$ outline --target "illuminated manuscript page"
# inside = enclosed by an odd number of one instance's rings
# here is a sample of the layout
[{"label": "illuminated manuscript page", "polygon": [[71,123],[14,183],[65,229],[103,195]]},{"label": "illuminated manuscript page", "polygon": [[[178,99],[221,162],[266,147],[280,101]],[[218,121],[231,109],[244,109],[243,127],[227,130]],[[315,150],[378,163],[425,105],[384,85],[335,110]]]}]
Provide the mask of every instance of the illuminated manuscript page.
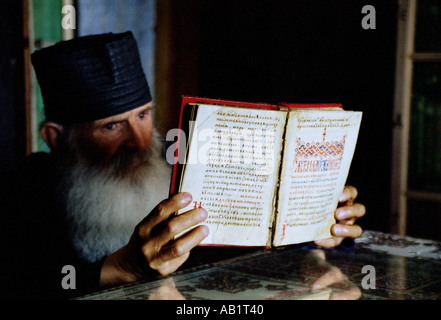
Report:
[{"label": "illuminated manuscript page", "polygon": [[277,214],[276,228],[273,245],[281,245],[311,241],[330,237],[331,226],[335,223],[334,214],[340,196],[345,185],[357,138],[362,112],[340,111],[311,111],[293,110],[289,112],[281,176]]},{"label": "illuminated manuscript page", "polygon": [[208,219],[202,223],[210,228],[210,234],[201,244],[256,246],[271,246],[270,226],[272,226],[276,187],[278,177],[282,144],[282,139],[286,118],[286,112],[275,111],[264,109],[256,109],[206,105],[199,105],[187,156],[187,163],[180,191],[192,193],[193,201],[189,206],[178,212],[178,214],[197,207],[204,207],[208,213]]}]

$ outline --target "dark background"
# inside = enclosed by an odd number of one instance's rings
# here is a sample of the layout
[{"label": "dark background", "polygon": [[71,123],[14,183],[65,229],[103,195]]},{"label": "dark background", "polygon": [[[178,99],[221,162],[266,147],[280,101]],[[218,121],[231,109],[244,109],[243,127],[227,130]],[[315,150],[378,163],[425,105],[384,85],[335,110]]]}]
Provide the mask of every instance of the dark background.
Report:
[{"label": "dark background", "polygon": [[[174,81],[173,103],[179,110],[179,97],[183,94],[193,94],[206,97],[260,102],[325,102],[342,103],[345,109],[363,111],[363,119],[357,147],[348,181],[359,189],[359,200],[367,206],[367,215],[359,221],[365,229],[389,231],[392,112],[393,107],[397,12],[397,0],[292,0],[288,1],[276,0],[180,0],[171,2],[172,37],[161,38],[157,43],[158,48],[165,42],[174,40],[173,58],[165,61],[167,65],[173,64],[178,65],[168,82]],[[21,1],[3,0],[0,4],[0,104],[0,169],[2,173],[12,168],[25,154],[25,133],[22,8]],[[372,5],[376,10],[376,30],[364,30],[360,24],[364,16],[361,12],[364,5]],[[161,79],[156,79],[155,86],[161,88]],[[157,62],[162,53],[157,51]]]},{"label": "dark background", "polygon": [[[397,3],[390,0],[374,1],[338,0],[282,1],[211,1],[202,11],[200,25],[201,38],[199,50],[200,58],[200,69],[199,96],[238,100],[270,102],[333,102],[342,103],[345,109],[363,111],[363,119],[359,138],[348,181],[357,187],[360,193],[359,200],[367,206],[367,215],[359,222],[366,228],[389,231],[391,146],[392,140],[392,118],[395,66]],[[367,4],[373,5],[376,10],[376,30],[363,30],[361,20],[366,15],[361,13],[362,7]]]},{"label": "dark background", "polygon": [[22,159],[25,153],[25,135],[24,82],[23,59],[23,46],[22,9],[21,1],[7,0],[0,1],[0,107],[0,174],[12,169],[19,160]]}]

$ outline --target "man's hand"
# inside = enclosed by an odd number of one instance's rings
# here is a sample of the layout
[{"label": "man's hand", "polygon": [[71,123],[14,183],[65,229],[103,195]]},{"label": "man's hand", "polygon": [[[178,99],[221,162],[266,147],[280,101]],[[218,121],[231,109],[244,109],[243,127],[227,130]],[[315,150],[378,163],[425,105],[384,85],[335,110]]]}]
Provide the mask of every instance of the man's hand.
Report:
[{"label": "man's hand", "polygon": [[189,193],[181,193],[163,201],[142,221],[138,224],[128,244],[105,259],[101,272],[100,284],[105,287],[117,285],[141,279],[150,276],[160,275],[164,276],[176,271],[187,259],[191,249],[200,243],[208,234],[208,228],[204,226],[198,226],[174,241],[175,236],[205,220],[208,213],[202,208],[193,209],[179,216],[172,216],[176,211],[187,206],[193,200]]},{"label": "man's hand", "polygon": [[340,245],[345,237],[356,238],[362,234],[362,228],[354,223],[356,219],[362,217],[366,211],[365,206],[359,203],[354,203],[358,193],[357,189],[352,186],[345,186],[342,194],[339,200],[339,206],[335,212],[335,217],[338,222],[331,227],[333,237],[313,242],[317,245],[326,248],[331,248]]}]

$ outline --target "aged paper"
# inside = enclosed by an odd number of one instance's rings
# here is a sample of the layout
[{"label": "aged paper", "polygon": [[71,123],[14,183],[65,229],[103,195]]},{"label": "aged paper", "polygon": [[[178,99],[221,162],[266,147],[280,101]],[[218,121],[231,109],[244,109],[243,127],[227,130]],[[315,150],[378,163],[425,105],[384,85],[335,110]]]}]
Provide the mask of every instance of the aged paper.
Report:
[{"label": "aged paper", "polygon": [[200,105],[197,112],[196,122],[192,124],[193,132],[188,151],[184,176],[180,190],[192,193],[193,203],[178,212],[179,214],[198,207],[206,208],[209,218],[203,223],[211,229],[209,235],[201,244],[212,244],[258,246],[269,246],[271,239],[269,233],[272,226],[276,187],[278,177],[286,112],[207,105]]},{"label": "aged paper", "polygon": [[335,223],[334,214],[339,198],[344,187],[355,147],[361,118],[361,112],[339,111],[312,111],[292,110],[289,114],[283,160],[277,212],[277,222],[273,245],[280,245],[305,242],[330,237],[331,226]]}]

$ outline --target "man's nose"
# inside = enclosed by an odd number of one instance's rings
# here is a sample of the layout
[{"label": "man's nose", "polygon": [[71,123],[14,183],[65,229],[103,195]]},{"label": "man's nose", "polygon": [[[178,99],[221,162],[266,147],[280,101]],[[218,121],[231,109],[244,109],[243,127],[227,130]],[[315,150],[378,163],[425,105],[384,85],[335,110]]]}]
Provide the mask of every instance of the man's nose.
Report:
[{"label": "man's nose", "polygon": [[147,130],[141,126],[141,125],[136,122],[138,121],[129,121],[129,135],[127,141],[127,147],[134,149],[140,150],[144,150],[149,146],[148,135],[143,131]]}]

